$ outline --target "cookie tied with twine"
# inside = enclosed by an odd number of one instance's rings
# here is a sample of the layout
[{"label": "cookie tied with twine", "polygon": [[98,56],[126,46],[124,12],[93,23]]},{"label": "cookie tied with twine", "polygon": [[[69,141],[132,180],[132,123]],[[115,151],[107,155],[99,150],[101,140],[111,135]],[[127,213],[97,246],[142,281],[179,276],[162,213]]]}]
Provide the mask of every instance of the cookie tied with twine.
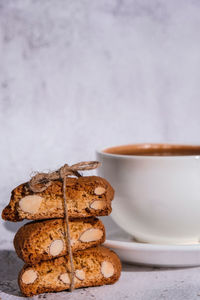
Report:
[{"label": "cookie tied with twine", "polygon": [[66,229],[65,230],[65,236],[68,247],[68,250],[70,262],[70,272],[71,276],[70,291],[74,290],[74,284],[75,275],[72,250],[69,226],[68,209],[66,195],[66,181],[68,176],[72,176],[79,177],[83,176],[78,172],[83,171],[92,170],[98,168],[101,164],[97,161],[89,161],[87,162],[81,162],[70,166],[66,164],[59,169],[53,172],[49,173],[38,173],[34,176],[31,179],[28,184],[31,191],[35,193],[42,192],[48,188],[51,185],[53,181],[58,180],[62,181],[62,188],[64,208],[65,220]]}]

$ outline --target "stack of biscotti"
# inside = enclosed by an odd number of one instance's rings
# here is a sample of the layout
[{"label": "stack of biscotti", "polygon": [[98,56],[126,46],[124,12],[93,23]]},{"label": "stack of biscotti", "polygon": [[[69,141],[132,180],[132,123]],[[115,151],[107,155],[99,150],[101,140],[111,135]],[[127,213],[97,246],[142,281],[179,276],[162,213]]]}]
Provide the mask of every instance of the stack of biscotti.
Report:
[{"label": "stack of biscotti", "polygon": [[[35,220],[22,226],[16,234],[14,240],[14,246],[19,257],[26,263],[21,271],[19,275],[19,287],[24,295],[30,296],[46,292],[60,291],[65,290],[70,288],[71,281],[70,270],[70,261],[68,253],[68,247],[66,239],[64,215],[64,207],[62,189],[62,182],[58,180],[52,182],[44,192],[34,193],[30,190],[28,183],[24,183],[13,190],[9,205],[3,210],[2,215],[3,219],[16,222],[24,219]],[[75,273],[75,288],[101,285],[114,283],[118,280],[121,270],[121,264],[119,259],[115,253],[101,245],[105,240],[105,231],[103,223],[95,217],[109,215],[111,212],[111,203],[114,195],[114,191],[110,184],[103,178],[95,176],[86,176],[88,177],[71,178],[67,178],[66,187],[66,193],[69,221],[69,225]]]}]

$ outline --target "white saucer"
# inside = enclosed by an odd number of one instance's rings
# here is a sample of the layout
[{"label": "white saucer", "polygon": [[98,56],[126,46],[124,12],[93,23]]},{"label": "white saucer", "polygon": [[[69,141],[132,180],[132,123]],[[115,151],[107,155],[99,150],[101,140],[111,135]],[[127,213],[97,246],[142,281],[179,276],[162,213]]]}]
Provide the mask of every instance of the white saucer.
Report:
[{"label": "white saucer", "polygon": [[186,245],[165,245],[149,244],[141,243],[134,241],[133,237],[120,231],[113,233],[107,237],[109,238],[104,244],[104,245],[114,250],[119,256],[122,261],[136,264],[152,266],[163,267],[183,267],[200,266],[200,244]]}]

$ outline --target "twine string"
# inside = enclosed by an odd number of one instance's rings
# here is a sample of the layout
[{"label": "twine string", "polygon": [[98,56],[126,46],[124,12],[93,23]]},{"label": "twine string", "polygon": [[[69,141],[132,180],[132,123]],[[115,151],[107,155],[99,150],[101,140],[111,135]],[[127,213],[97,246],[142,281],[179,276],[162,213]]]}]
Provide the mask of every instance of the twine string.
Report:
[{"label": "twine string", "polygon": [[65,215],[65,223],[66,227],[65,232],[65,237],[67,241],[68,248],[68,252],[70,261],[70,267],[71,278],[70,291],[73,291],[74,289],[74,280],[75,276],[74,267],[73,258],[71,242],[70,233],[69,224],[68,219],[69,221],[68,214],[68,209],[66,195],[66,177],[64,177],[63,180],[63,186],[62,184],[63,190],[64,207]]},{"label": "twine string", "polygon": [[72,248],[71,241],[69,225],[68,209],[66,193],[66,189],[67,177],[70,176],[81,177],[82,175],[78,171],[83,171],[96,169],[101,164],[97,161],[91,161],[87,162],[81,162],[70,166],[66,164],[59,169],[53,172],[49,173],[38,173],[32,177],[28,184],[30,189],[35,193],[42,192],[46,190],[52,183],[53,181],[58,180],[62,180],[63,205],[64,203],[64,216],[66,228],[65,229],[65,236],[70,263],[70,272],[71,278],[70,285],[70,289],[71,293],[74,290],[75,276]]}]

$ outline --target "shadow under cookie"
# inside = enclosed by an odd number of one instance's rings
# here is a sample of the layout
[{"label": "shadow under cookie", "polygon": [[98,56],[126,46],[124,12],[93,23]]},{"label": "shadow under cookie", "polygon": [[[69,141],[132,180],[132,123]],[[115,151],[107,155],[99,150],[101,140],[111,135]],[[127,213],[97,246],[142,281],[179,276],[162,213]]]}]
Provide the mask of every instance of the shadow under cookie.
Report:
[{"label": "shadow under cookie", "polygon": [[23,262],[18,258],[16,253],[12,250],[0,250],[0,267],[1,265],[0,272],[0,291],[10,295],[21,297],[23,297],[17,284],[18,274],[23,265]]}]

